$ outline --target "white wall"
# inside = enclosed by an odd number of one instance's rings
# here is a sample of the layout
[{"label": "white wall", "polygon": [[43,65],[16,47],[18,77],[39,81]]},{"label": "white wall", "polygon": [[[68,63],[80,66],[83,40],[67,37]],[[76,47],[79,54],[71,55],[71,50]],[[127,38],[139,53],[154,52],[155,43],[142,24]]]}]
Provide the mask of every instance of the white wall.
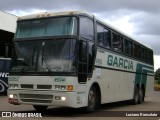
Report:
[{"label": "white wall", "polygon": [[8,13],[7,13],[0,11],[0,29],[3,30],[10,32],[15,33],[16,27],[16,22],[18,17],[10,14]]}]

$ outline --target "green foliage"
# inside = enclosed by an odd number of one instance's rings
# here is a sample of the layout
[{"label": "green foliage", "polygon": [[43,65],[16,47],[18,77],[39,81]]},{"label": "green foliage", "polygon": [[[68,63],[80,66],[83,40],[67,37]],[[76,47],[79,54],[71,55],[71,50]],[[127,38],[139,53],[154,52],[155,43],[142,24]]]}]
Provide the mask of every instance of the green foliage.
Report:
[{"label": "green foliage", "polygon": [[157,79],[158,83],[159,85],[160,83],[160,77]]},{"label": "green foliage", "polygon": [[156,80],[160,81],[160,68],[156,70],[155,75],[154,74],[155,80]]},{"label": "green foliage", "polygon": [[158,69],[157,69],[154,76],[155,80],[157,80],[157,83],[160,84],[160,68]]}]

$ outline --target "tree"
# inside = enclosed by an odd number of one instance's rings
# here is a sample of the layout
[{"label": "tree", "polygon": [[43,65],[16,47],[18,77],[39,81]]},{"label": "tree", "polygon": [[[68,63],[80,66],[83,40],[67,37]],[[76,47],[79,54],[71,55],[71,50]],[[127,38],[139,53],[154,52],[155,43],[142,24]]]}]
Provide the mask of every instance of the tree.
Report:
[{"label": "tree", "polygon": [[159,67],[156,71],[154,76],[155,80],[157,80],[160,85],[160,69]]}]

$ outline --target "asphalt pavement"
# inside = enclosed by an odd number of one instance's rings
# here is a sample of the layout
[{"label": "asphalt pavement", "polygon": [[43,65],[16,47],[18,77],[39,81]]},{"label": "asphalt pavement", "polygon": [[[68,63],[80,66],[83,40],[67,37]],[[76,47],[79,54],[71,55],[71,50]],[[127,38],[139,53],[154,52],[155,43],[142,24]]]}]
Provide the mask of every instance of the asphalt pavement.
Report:
[{"label": "asphalt pavement", "polygon": [[[0,95],[0,114],[2,114],[2,112],[12,112],[12,117],[0,117],[0,120],[3,119],[7,120],[5,119],[11,120],[15,119],[15,120],[19,119],[21,120],[23,116],[24,118],[22,119],[26,119],[28,120],[32,119],[37,120],[43,119],[45,120],[56,119],[60,120],[67,119],[74,119],[79,120],[77,119],[88,120],[94,120],[92,119],[99,120],[146,120],[160,120],[160,92],[155,91],[152,95],[151,95],[145,98],[145,102],[144,102],[141,104],[134,105],[130,105],[128,101],[122,102],[111,103],[102,105],[100,109],[92,113],[84,113],[82,109],[77,109],[61,107],[49,107],[47,110],[40,113],[36,111],[35,110],[31,105],[12,105],[8,103],[8,100],[6,95]],[[37,114],[37,118],[36,116]]]}]

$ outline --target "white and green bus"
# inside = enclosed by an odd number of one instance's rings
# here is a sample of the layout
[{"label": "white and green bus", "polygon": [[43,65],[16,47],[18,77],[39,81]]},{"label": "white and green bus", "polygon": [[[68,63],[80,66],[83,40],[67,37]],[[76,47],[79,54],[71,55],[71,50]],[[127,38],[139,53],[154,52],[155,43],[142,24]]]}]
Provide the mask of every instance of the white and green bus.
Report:
[{"label": "white and green bus", "polygon": [[131,100],[133,104],[137,104],[143,102],[145,97],[146,96],[153,92],[153,86],[154,82],[153,77],[154,72],[153,59],[153,51],[149,48],[116,29],[98,19],[93,15],[85,12],[75,11],[69,11],[71,12],[48,13],[43,13],[20,17],[17,22],[17,30],[13,42],[14,46],[12,58],[12,66],[9,79],[8,99],[9,103],[17,105],[20,104],[25,104],[32,105],[37,110],[43,110],[50,106],[60,106],[76,108],[84,107],[88,111],[93,111],[101,104],[120,101]]}]

